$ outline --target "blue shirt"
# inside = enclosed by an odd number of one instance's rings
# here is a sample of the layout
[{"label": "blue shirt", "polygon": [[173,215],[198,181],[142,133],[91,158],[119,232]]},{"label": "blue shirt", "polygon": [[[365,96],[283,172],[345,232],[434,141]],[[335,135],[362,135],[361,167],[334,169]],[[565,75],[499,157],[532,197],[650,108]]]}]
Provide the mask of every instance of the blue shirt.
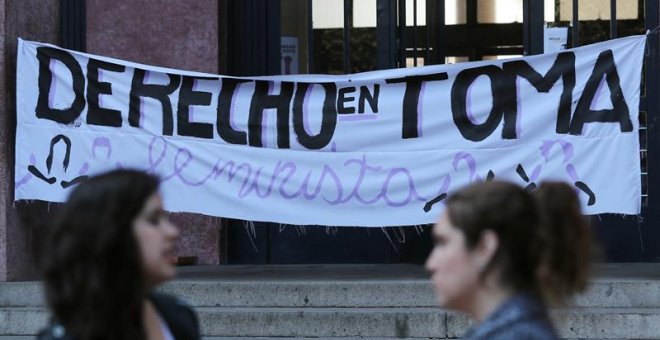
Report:
[{"label": "blue shirt", "polygon": [[535,297],[529,294],[518,294],[509,299],[500,306],[481,323],[475,326],[466,333],[464,337],[465,340],[523,340],[527,339],[532,340],[552,340],[559,339],[550,320],[545,306]]}]

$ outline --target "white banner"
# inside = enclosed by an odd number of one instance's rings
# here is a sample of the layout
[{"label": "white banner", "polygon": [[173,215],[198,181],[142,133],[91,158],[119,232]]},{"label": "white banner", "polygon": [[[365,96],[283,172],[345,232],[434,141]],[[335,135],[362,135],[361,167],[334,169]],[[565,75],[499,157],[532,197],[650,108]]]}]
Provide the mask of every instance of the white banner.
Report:
[{"label": "white banner", "polygon": [[305,225],[362,226],[414,225],[436,222],[447,194],[471,182],[495,178],[513,181],[531,190],[542,180],[563,180],[574,184],[588,214],[606,213],[639,214],[641,201],[638,120],[641,76],[645,36],[633,36],[565,51],[525,58],[378,71],[340,76],[309,75],[238,78],[155,67],[61,49],[51,45],[19,40],[17,76],[17,117],[15,198],[63,202],[72,186],[93,174],[117,168],[135,168],[158,174],[163,180],[162,190],[167,210],[243,219]]}]

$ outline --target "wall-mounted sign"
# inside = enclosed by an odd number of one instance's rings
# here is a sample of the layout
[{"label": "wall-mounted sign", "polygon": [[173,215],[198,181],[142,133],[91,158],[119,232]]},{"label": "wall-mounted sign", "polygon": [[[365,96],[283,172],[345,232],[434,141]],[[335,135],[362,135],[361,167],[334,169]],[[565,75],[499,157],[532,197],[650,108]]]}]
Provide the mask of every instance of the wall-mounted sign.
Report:
[{"label": "wall-mounted sign", "polygon": [[298,38],[289,36],[281,36],[281,71],[283,75],[298,74],[299,72],[299,53]]},{"label": "wall-mounted sign", "polygon": [[562,51],[567,49],[568,37],[568,27],[544,27],[544,53],[550,53]]}]

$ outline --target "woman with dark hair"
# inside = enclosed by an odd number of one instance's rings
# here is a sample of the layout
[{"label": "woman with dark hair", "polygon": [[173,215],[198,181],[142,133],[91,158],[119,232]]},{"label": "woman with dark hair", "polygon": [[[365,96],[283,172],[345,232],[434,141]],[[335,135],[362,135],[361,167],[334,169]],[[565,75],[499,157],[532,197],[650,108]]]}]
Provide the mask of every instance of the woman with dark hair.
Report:
[{"label": "woman with dark hair", "polygon": [[548,315],[546,306],[561,303],[574,294],[583,290],[587,284],[591,250],[591,238],[588,226],[580,211],[580,204],[573,188],[563,183],[543,183],[531,194],[515,184],[494,181],[475,184],[462,189],[448,197],[443,215],[433,229],[434,248],[425,265],[430,273],[439,304],[443,307],[466,312],[476,321],[476,325],[465,335],[464,339],[558,339]]},{"label": "woman with dark hair", "polygon": [[60,211],[52,229],[44,262],[44,282],[46,299],[52,313],[52,324],[39,334],[39,339],[69,339],[78,340],[199,339],[198,321],[193,310],[174,297],[154,292],[154,288],[175,276],[175,244],[179,235],[178,229],[167,219],[158,190],[159,181],[156,177],[134,170],[118,170],[94,177],[78,185]]}]

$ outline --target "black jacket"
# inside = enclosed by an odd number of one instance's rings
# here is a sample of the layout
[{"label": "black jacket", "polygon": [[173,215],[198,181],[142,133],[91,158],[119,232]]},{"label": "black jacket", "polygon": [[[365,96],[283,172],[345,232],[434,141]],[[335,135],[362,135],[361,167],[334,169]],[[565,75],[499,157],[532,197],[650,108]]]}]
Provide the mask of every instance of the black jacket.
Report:
[{"label": "black jacket", "polygon": [[[197,316],[191,307],[181,300],[173,296],[161,293],[151,293],[150,298],[160,316],[165,322],[176,340],[200,340],[200,333]],[[56,323],[52,323],[38,334],[37,340],[74,340],[76,339],[66,334],[66,330],[60,325]]]},{"label": "black jacket", "polygon": [[151,300],[161,316],[165,321],[176,340],[200,340],[200,331],[197,316],[193,309],[186,303],[174,296],[161,293],[151,293]]}]

